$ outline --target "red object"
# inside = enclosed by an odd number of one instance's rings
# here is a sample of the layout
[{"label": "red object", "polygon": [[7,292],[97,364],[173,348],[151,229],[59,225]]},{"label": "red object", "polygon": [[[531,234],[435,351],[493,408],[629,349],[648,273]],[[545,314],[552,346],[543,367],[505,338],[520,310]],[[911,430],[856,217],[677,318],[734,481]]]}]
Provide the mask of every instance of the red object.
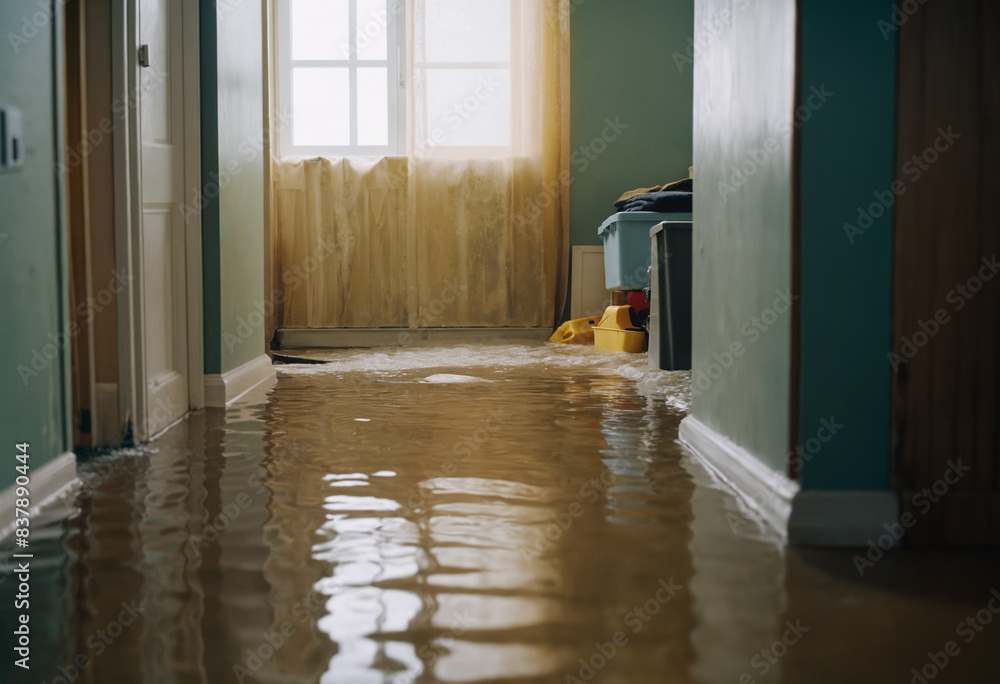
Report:
[{"label": "red object", "polygon": [[644,320],[648,314],[650,307],[650,303],[645,300],[645,294],[641,291],[628,291],[626,303],[634,309],[641,320]]}]

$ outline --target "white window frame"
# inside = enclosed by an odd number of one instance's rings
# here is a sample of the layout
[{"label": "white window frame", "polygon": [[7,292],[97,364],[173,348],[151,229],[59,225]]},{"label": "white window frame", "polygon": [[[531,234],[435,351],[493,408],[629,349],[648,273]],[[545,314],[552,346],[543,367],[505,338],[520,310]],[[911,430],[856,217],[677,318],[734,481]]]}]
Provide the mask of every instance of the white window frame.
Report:
[{"label": "white window frame", "polygon": [[[279,155],[284,158],[370,156],[372,157],[406,155],[406,108],[405,73],[406,37],[405,2],[387,0],[387,60],[357,60],[356,27],[358,0],[349,0],[350,46],[350,58],[340,60],[293,60],[291,54],[291,0],[276,0],[277,12],[275,32],[276,42],[279,127]],[[333,67],[349,69],[351,104],[350,108],[351,144],[344,146],[310,146],[294,144],[294,120],[292,108],[293,69],[297,67]],[[386,67],[388,87],[388,144],[383,146],[358,145],[357,68]]]},{"label": "white window frame", "polygon": [[[504,70],[508,72],[511,92],[512,106],[520,84],[516,79],[515,62],[520,59],[520,47],[513,29],[520,23],[522,9],[520,0],[510,0],[510,15],[511,37],[508,60],[487,62],[468,62],[420,61],[414,56],[414,69],[422,71],[425,79],[430,71],[439,70],[452,70],[456,71],[489,69]],[[419,130],[414,133],[419,139],[414,143],[424,151],[447,158],[485,158],[506,156],[516,143],[512,138],[507,145],[450,145],[433,143],[433,132],[429,128],[430,124],[427,108],[428,101],[424,96],[422,109],[419,120]],[[423,42],[426,46],[426,35]]]}]

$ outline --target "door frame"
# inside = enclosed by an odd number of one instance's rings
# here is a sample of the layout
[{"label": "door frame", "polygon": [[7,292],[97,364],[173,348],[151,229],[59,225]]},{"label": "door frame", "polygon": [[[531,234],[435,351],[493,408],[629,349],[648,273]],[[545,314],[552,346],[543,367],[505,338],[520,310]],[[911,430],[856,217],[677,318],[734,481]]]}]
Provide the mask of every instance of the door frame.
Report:
[{"label": "door frame", "polygon": [[[142,443],[156,436],[148,433],[148,407],[146,402],[145,337],[143,310],[141,133],[139,111],[139,31],[138,0],[127,0],[113,6],[112,37],[113,92],[118,110],[124,105],[124,114],[114,129],[115,158],[114,162],[116,261],[119,271],[126,274],[126,284],[118,299],[119,390],[120,420],[125,431],[131,429],[133,442]],[[200,62],[198,50],[185,49],[185,43],[199,44],[199,0],[170,0],[182,3],[182,32],[171,34],[174,45],[183,55],[182,75],[184,87],[183,198],[190,203],[185,215],[185,262],[187,301],[188,410],[204,408],[204,372],[202,262],[201,180],[200,122]]]}]

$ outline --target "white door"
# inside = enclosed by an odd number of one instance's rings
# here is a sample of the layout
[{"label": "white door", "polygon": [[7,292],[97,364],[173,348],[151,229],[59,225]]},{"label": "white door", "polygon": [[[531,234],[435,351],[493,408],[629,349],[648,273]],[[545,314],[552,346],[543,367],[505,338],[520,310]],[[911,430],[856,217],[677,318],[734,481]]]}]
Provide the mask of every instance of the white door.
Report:
[{"label": "white door", "polygon": [[151,437],[189,410],[188,375],[187,290],[185,224],[182,209],[184,190],[184,134],[183,3],[176,0],[139,0],[138,12],[140,55],[147,55],[148,66],[139,65],[139,131],[141,143],[141,281],[138,285],[142,303],[143,353],[146,390],[146,436]]}]

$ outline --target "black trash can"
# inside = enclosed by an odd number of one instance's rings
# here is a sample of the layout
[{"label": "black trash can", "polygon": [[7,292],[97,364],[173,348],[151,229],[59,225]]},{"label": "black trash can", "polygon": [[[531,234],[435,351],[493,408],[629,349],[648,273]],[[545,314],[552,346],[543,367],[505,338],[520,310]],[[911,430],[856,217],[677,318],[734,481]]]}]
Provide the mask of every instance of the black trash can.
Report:
[{"label": "black trash can", "polygon": [[692,264],[693,258],[692,221],[668,221],[659,223],[650,230],[651,248],[651,263],[649,278],[651,306],[648,325],[649,335],[648,363],[650,368],[668,370],[691,370],[692,322]]}]

